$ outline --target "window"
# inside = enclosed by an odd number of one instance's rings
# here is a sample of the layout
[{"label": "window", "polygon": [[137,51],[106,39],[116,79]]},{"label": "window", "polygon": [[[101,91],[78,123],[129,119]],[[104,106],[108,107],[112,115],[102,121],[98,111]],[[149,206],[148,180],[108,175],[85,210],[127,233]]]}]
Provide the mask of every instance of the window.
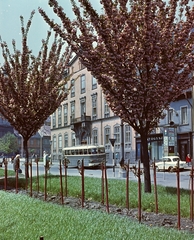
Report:
[{"label": "window", "polygon": [[74,97],[75,95],[75,80],[73,78],[71,81],[71,97]]},{"label": "window", "polygon": [[80,77],[81,81],[81,85],[80,83],[81,87],[81,94],[84,93],[85,93],[86,88],[85,84],[86,84],[85,74]]},{"label": "window", "polygon": [[59,135],[58,138],[58,152],[62,152],[62,135]]},{"label": "window", "polygon": [[84,116],[86,112],[86,97],[82,97],[81,99],[80,97],[80,106],[81,112],[81,116]]},{"label": "window", "polygon": [[96,129],[94,129],[92,134],[93,140],[93,145],[98,145],[98,130]]},{"label": "window", "polygon": [[67,126],[68,124],[68,104],[64,104],[63,109],[64,107],[64,126]]},{"label": "window", "polygon": [[97,94],[93,94],[92,97],[92,119],[95,120],[97,119]]},{"label": "window", "polygon": [[66,132],[64,135],[64,147],[68,147],[68,134]]},{"label": "window", "polygon": [[52,125],[54,129],[56,126],[56,113],[55,111],[52,115]]},{"label": "window", "polygon": [[125,142],[127,143],[131,142],[130,135],[130,126],[129,125],[125,125]]},{"label": "window", "polygon": [[85,68],[85,67],[79,59],[79,70],[81,70]]},{"label": "window", "polygon": [[168,122],[169,124],[172,120],[173,122],[173,109],[169,109],[168,112]]},{"label": "window", "polygon": [[75,132],[72,132],[71,136],[72,140],[72,146],[75,146]]},{"label": "window", "polygon": [[115,139],[115,144],[120,144],[120,128],[121,127],[118,126],[114,127],[114,133],[115,137],[116,141]]},{"label": "window", "polygon": [[68,68],[67,67],[64,71],[63,78],[64,76],[64,78],[68,76],[70,72],[70,69]]},{"label": "window", "polygon": [[[64,85],[64,89],[65,93],[68,93],[68,83],[65,83]],[[67,100],[67,97],[64,99]]]},{"label": "window", "polygon": [[61,126],[62,122],[61,116],[62,108],[63,107],[59,106],[58,111],[58,126]]},{"label": "window", "polygon": [[187,124],[188,122],[187,109],[187,107],[181,107],[181,124]]},{"label": "window", "polygon": [[110,136],[110,127],[106,127],[105,130],[105,144],[110,144],[109,140]]},{"label": "window", "polygon": [[108,118],[110,115],[110,110],[108,105],[105,99],[104,106],[104,118]]},{"label": "window", "polygon": [[57,147],[57,143],[56,136],[53,136],[53,152],[56,152]]},{"label": "window", "polygon": [[92,89],[96,89],[97,87],[97,82],[96,78],[92,76]]},{"label": "window", "polygon": [[75,101],[72,101],[71,104],[71,118],[74,123],[75,115]]}]

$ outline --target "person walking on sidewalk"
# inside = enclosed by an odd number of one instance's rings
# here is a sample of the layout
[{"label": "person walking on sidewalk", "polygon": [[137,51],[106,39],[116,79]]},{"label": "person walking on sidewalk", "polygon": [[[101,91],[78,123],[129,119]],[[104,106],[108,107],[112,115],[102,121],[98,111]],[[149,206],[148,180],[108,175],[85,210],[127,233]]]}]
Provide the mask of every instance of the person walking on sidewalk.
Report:
[{"label": "person walking on sidewalk", "polygon": [[15,172],[19,170],[20,168],[20,156],[21,155],[17,154],[13,161],[13,168]]},{"label": "person walking on sidewalk", "polygon": [[187,154],[186,158],[186,162],[188,165],[189,166],[190,166],[191,160],[190,154]]},{"label": "person walking on sidewalk", "polygon": [[43,153],[43,161],[44,165],[47,169],[48,171],[50,167],[49,164],[50,161],[48,153],[45,151]]}]

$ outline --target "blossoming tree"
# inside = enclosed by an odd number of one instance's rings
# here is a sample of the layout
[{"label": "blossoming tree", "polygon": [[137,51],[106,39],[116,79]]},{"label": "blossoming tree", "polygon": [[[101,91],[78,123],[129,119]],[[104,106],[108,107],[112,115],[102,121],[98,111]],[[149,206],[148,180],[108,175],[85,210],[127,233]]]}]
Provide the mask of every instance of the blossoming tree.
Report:
[{"label": "blossoming tree", "polygon": [[169,104],[185,90],[191,87],[194,83],[194,78],[191,73],[194,68],[194,7],[186,0],[171,0],[167,1],[161,0],[101,0],[101,13],[94,9],[89,0],[78,0],[79,4],[71,0],[72,6],[75,16],[75,20],[69,19],[62,8],[56,0],[50,0],[49,3],[55,13],[62,20],[60,25],[51,20],[43,9],[39,9],[39,11],[47,23],[71,46],[73,51],[78,55],[83,63],[87,68],[97,79],[102,88],[110,107],[116,115],[120,116],[122,120],[132,126],[136,132],[140,134],[141,138],[142,152],[144,168],[144,188],[145,192],[151,192],[151,186],[147,136],[157,126],[159,121],[164,115],[163,110],[168,108]]},{"label": "blossoming tree", "polygon": [[[68,48],[63,52],[63,41],[55,35],[54,40],[49,48],[49,40],[52,33],[48,32],[47,40],[42,40],[42,46],[37,56],[33,55],[27,44],[27,37],[31,24],[32,19],[35,12],[33,10],[25,28],[24,24],[24,20],[22,16],[20,17],[21,21],[22,45],[22,49],[21,51],[16,48],[16,44],[14,40],[12,41],[13,47],[13,55],[10,51],[6,43],[6,42],[1,41],[1,45],[4,62],[0,70],[0,93],[1,99],[0,108],[0,112],[23,137],[24,150],[26,154],[26,158],[28,163],[28,149],[27,145],[29,138],[37,132],[44,123],[47,118],[58,108],[60,104],[66,97],[69,92],[64,89],[64,85],[68,79],[64,77],[64,73],[67,66],[68,61],[69,63],[70,51]],[[26,176],[28,176],[28,167],[26,167]]]}]

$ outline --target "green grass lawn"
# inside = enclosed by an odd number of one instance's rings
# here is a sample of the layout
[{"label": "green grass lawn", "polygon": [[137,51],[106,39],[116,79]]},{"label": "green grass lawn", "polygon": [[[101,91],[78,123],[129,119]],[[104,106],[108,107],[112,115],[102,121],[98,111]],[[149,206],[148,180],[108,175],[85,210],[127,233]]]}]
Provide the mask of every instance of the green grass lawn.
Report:
[{"label": "green grass lawn", "polygon": [[171,229],[158,228],[146,226],[133,221],[129,221],[126,217],[121,217],[97,211],[89,211],[82,209],[77,210],[65,206],[48,203],[20,194],[8,193],[0,190],[1,208],[0,240],[39,240],[40,236],[44,236],[44,240],[115,240],[148,240],[146,239],[153,240],[168,239],[172,240],[193,239],[193,235],[183,232]]},{"label": "green grass lawn", "polygon": [[[158,198],[159,212],[164,213],[177,215],[177,199],[176,188],[168,187],[158,186]],[[109,199],[109,203],[115,205],[122,207],[126,207],[126,182],[122,180],[112,179],[108,179]],[[85,177],[85,199],[92,199],[96,201],[101,202],[101,178]],[[68,176],[67,180],[67,184],[68,196],[77,197],[81,197],[81,177],[77,176]],[[154,189],[152,189],[152,193],[144,193],[142,185],[142,210],[150,212],[155,212],[155,202]],[[181,217],[190,217],[190,211],[189,207],[190,203],[190,196],[188,190],[181,189]],[[138,208],[138,189],[137,182],[131,181],[129,183],[129,208]],[[59,176],[51,176],[51,178],[48,178],[47,185],[47,191],[53,194],[60,194],[60,183]],[[44,193],[44,182],[45,180],[42,176],[40,179],[40,190]],[[33,180],[33,187],[36,191],[36,177]],[[63,187],[64,185],[64,178],[63,180]]]},{"label": "green grass lawn", "polygon": [[[177,199],[176,188],[171,187],[157,186],[158,194],[158,200],[159,212],[164,213],[177,215]],[[122,180],[114,179],[108,179],[108,185],[109,203],[122,207],[126,207],[126,182]],[[85,177],[84,181],[85,183],[85,198],[90,199],[101,202],[101,178]],[[67,188],[68,196],[77,197],[81,197],[81,176],[68,176],[67,181]],[[154,189],[152,189],[152,193],[144,193],[142,185],[142,210],[150,212],[155,212],[155,202]],[[181,217],[190,217],[190,194],[188,190],[180,189],[181,197]],[[138,189],[137,182],[131,181],[129,183],[129,208],[138,208]],[[47,192],[53,194],[59,194],[61,190],[60,189],[60,181],[59,176],[50,175],[47,181]],[[45,178],[41,175],[39,178],[40,191],[44,192],[44,186]],[[13,187],[15,187],[15,178],[8,178],[8,185]],[[19,183],[20,181],[20,186],[25,187],[25,179],[20,178],[24,175],[20,174]],[[37,181],[36,177],[33,177],[33,190],[37,190]],[[15,171],[8,171],[8,176],[15,176]],[[4,170],[0,168],[0,176],[4,176]],[[64,177],[63,179],[63,190],[64,188]],[[3,185],[3,182],[0,183]]]},{"label": "green grass lawn", "polygon": [[[4,177],[5,176],[5,172],[4,168],[0,168],[0,177]],[[15,172],[12,170],[8,170],[7,172],[8,176],[15,176]]]},{"label": "green grass lawn", "polygon": [[[130,220],[126,218],[93,210],[88,211],[84,209],[72,209],[66,206],[56,205],[37,200],[24,195],[8,193],[0,191],[1,206],[3,206],[1,213],[2,220],[0,227],[0,240],[8,240],[20,239],[22,240],[39,239],[41,235],[44,236],[44,240],[83,239],[90,240],[101,239],[105,240],[112,239],[125,239],[142,240],[147,239],[151,240],[164,239],[194,239],[193,235],[176,230],[163,228],[149,227]],[[177,215],[177,201],[176,188],[168,187],[158,186],[158,192],[159,212],[173,214]],[[122,207],[126,207],[126,184],[124,180],[108,179],[109,199],[109,204],[113,204]],[[85,199],[90,199],[96,201],[101,202],[101,179],[89,177],[85,177]],[[77,197],[81,196],[81,176],[68,176],[67,183],[68,196]],[[154,191],[150,194],[144,193],[142,188],[142,210],[155,212],[155,204]],[[137,208],[138,204],[138,190],[136,181],[129,181],[129,208]],[[59,176],[50,175],[47,182],[47,192],[51,194],[60,194],[60,180]],[[190,198],[189,191],[181,189],[181,217],[189,217],[189,206]],[[40,176],[39,181],[40,187],[40,191],[44,192],[44,184],[45,180],[44,176]],[[15,178],[13,177],[8,179],[8,186],[15,187]],[[20,174],[19,185],[25,188],[25,180]],[[35,176],[33,179],[33,190],[37,191],[37,180]],[[16,174],[12,171],[10,171],[8,176]],[[3,174],[2,169],[0,169],[0,174]],[[63,179],[63,190],[64,188],[64,177]],[[1,185],[4,183],[2,179]]]}]

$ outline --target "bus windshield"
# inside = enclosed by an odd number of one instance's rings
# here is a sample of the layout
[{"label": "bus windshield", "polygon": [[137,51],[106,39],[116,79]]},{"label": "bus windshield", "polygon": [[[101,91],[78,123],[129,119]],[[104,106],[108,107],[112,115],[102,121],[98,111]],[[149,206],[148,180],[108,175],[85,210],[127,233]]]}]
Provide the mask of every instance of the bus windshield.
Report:
[{"label": "bus windshield", "polygon": [[105,153],[105,148],[103,147],[99,147],[98,149],[98,153]]}]

